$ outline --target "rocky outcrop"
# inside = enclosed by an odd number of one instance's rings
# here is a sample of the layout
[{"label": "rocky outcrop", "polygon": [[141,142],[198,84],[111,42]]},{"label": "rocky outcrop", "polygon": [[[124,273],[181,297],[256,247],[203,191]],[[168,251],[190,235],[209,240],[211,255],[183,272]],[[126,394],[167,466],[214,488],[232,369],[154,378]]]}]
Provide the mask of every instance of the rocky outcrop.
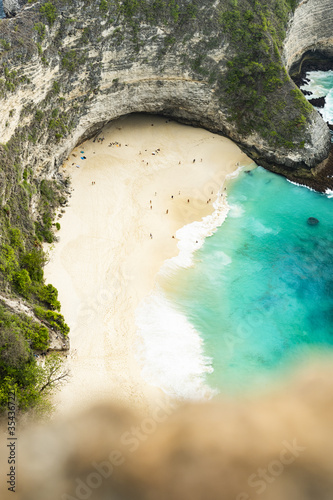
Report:
[{"label": "rocky outcrop", "polygon": [[320,98],[315,98],[309,99],[309,102],[314,106],[318,108],[324,108],[326,100],[326,98],[324,97],[318,97]]},{"label": "rocky outcrop", "polygon": [[[185,19],[182,25],[158,14],[154,23],[145,21],[134,13],[119,12],[113,3],[105,11],[95,3],[74,0],[70,2],[58,2],[54,20],[50,12],[40,13],[40,3],[27,5],[15,18],[2,21],[0,28],[0,37],[11,45],[4,46],[0,55],[2,64],[0,134],[2,143],[8,143],[16,136],[17,147],[22,148],[21,164],[33,166],[34,177],[51,177],[57,174],[57,167],[76,144],[109,121],[132,112],[160,113],[229,136],[258,162],[265,166],[306,173],[328,155],[330,137],[328,128],[314,109],[307,114],[306,123],[299,135],[301,146],[273,143],[259,130],[247,132],[240,131],[232,118],[232,109],[235,104],[220,88],[227,73],[227,63],[234,55],[227,38],[216,21],[216,3],[208,1],[204,11],[198,10],[196,17]],[[297,100],[289,97],[295,89],[293,81],[286,79],[280,92],[286,104],[273,120],[288,120],[288,116],[300,116]],[[314,0],[300,4],[295,14],[296,27],[291,26],[284,57],[289,67],[297,55],[293,33],[301,23],[303,4],[315,4]],[[266,126],[267,130],[274,121],[268,116]],[[301,41],[302,51],[308,45]],[[275,95],[276,103],[280,96]]]},{"label": "rocky outcrop", "polygon": [[26,316],[30,318],[36,323],[47,327],[49,332],[49,343],[47,349],[48,352],[57,351],[55,352],[68,351],[70,346],[70,342],[69,338],[62,333],[57,331],[53,328],[46,322],[41,320],[35,315],[33,310],[31,306],[26,303],[22,298],[7,297],[1,294],[0,295],[0,306],[5,306],[7,310],[13,313],[18,315],[22,315]]},{"label": "rocky outcrop", "polygon": [[7,17],[12,17],[16,16],[21,9],[27,2],[27,0],[3,0],[3,8],[5,13]]}]

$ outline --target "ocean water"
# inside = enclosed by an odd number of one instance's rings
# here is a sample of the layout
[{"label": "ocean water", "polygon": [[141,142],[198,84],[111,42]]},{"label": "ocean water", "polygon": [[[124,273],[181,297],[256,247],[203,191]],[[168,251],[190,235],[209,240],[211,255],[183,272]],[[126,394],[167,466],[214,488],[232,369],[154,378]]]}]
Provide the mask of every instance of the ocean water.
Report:
[{"label": "ocean water", "polygon": [[326,102],[324,108],[316,108],[322,115],[324,120],[329,122],[333,124],[333,71],[309,71],[305,76],[311,81],[300,88],[312,92],[312,95],[305,97],[308,99],[322,97],[326,96]]},{"label": "ocean water", "polygon": [[[225,222],[211,237],[207,238],[201,249],[195,253],[193,266],[181,269],[170,278],[164,279],[165,295],[178,312],[184,315],[203,341],[202,353],[210,362],[210,370],[206,370],[204,380],[207,385],[219,391],[232,393],[267,384],[278,374],[301,357],[318,348],[326,350],[333,348],[333,216],[333,200],[325,196],[295,185],[259,167],[250,173],[241,173],[238,179],[229,183],[228,192],[229,213]],[[310,217],[317,217],[319,225],[312,226],[306,221]]]},{"label": "ocean water", "polygon": [[4,1],[0,0],[0,19],[5,17],[5,14],[3,8],[3,2]]},{"label": "ocean water", "polygon": [[[333,193],[320,194],[292,183],[260,167],[245,171],[243,167],[227,183],[227,198],[223,186],[215,203],[215,213],[178,231],[180,254],[166,263],[160,271],[156,287],[137,311],[137,323],[141,340],[138,351],[145,379],[173,396],[188,399],[201,399],[219,393],[233,394],[267,387],[301,360],[318,352],[333,352]],[[311,81],[306,88],[313,92],[313,97],[327,95],[324,118],[333,123],[333,72],[312,72],[308,74]],[[310,225],[307,220],[311,217],[318,219],[318,225]]]}]

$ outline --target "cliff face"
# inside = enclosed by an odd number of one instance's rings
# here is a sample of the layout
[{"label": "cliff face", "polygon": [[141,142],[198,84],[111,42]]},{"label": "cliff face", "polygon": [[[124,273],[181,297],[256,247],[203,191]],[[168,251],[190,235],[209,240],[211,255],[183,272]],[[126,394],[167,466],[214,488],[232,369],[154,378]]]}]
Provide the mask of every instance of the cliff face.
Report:
[{"label": "cliff face", "polygon": [[[265,99],[283,103],[274,116],[268,113],[260,129],[241,130],[233,116],[233,107],[237,105],[234,95],[224,92],[223,82],[228,76],[229,64],[235,56],[235,48],[220,21],[221,13],[229,3],[206,1],[204,7],[192,2],[163,2],[169,6],[167,12],[157,7],[150,21],[133,7],[136,2],[92,2],[77,0],[67,2],[58,0],[51,3],[40,2],[26,5],[15,18],[3,20],[0,25],[1,52],[0,81],[0,137],[3,144],[13,140],[21,151],[20,160],[23,172],[25,166],[33,166],[33,177],[51,177],[57,174],[57,167],[76,144],[103,124],[122,115],[134,112],[161,113],[222,133],[235,141],[260,164],[303,173],[327,157],[329,145],[329,131],[316,111],[306,109],[306,120],[299,112],[299,98],[290,97],[295,89],[293,82],[287,77]],[[297,37],[301,32],[303,4],[320,4],[319,0],[301,3],[296,11],[285,50],[285,58],[289,66],[296,56]],[[272,129],[272,123],[285,119],[290,131],[284,135],[296,136],[291,143],[286,137],[279,141],[269,140],[268,129],[273,139],[277,132]],[[304,33],[301,46],[306,46]],[[289,114],[292,118],[291,123],[287,123]]]},{"label": "cliff face", "polygon": [[284,45],[283,59],[287,70],[296,73],[299,71],[303,56],[306,58],[311,58],[311,54],[315,53],[320,54],[327,58],[333,58],[333,5],[331,0],[305,0],[300,2],[290,23]]}]

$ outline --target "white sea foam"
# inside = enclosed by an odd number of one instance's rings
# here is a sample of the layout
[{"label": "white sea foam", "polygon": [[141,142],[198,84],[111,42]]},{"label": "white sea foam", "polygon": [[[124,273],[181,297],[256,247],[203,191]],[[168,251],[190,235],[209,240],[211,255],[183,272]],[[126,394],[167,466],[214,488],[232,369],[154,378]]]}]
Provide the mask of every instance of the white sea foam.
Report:
[{"label": "white sea foam", "polygon": [[333,198],[333,190],[329,189],[326,189],[325,193],[328,198]]},{"label": "white sea foam", "polygon": [[[156,284],[154,289],[148,297],[141,303],[136,312],[136,321],[138,328],[139,339],[138,356],[143,367],[142,372],[143,377],[150,383],[161,388],[168,394],[178,398],[189,399],[201,399],[210,397],[215,393],[205,382],[205,376],[213,371],[212,360],[204,355],[203,342],[198,331],[192,326],[185,316],[168,300],[160,286]],[[214,213],[200,220],[187,225],[176,232],[179,254],[164,263],[158,274],[162,277],[172,276],[181,268],[186,268],[192,266],[194,253],[204,244],[205,238],[213,234],[226,218],[230,208],[227,202],[227,197],[222,186],[213,205]],[[239,167],[235,172],[226,178],[236,178],[245,167]],[[230,264],[231,260],[226,254],[224,260],[226,265]]]},{"label": "white sea foam", "polygon": [[301,89],[310,91],[313,94],[305,97],[309,100],[314,98],[325,97],[326,99],[324,108],[316,108],[322,115],[324,120],[333,123],[333,90],[332,86],[333,82],[333,71],[315,71],[313,72],[308,72],[306,77],[310,79],[310,82],[306,84],[301,86]]},{"label": "white sea foam", "polygon": [[203,354],[203,342],[200,336],[193,326],[189,323],[185,316],[176,310],[161,290],[155,290],[143,302],[137,310],[136,318],[140,342],[138,348],[138,354],[143,365],[142,375],[147,382],[160,388],[173,397],[193,400],[211,397],[214,393],[205,383],[205,375],[213,371],[212,360]]},{"label": "white sea foam", "polygon": [[299,187],[302,187],[314,192],[317,192],[314,189],[306,185],[295,182],[288,179],[287,180],[288,182]]}]

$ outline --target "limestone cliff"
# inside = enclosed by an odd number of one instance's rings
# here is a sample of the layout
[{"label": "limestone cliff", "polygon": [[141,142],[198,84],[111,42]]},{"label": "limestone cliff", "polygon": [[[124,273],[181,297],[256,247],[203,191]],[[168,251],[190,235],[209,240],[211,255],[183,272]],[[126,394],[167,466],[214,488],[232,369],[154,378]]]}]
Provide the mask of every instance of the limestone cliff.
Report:
[{"label": "limestone cliff", "polygon": [[291,20],[284,45],[283,59],[287,70],[294,74],[299,72],[302,61],[317,58],[319,54],[324,58],[333,59],[333,5],[331,0],[302,0],[299,4]]},{"label": "limestone cliff", "polygon": [[[141,12],[136,1],[117,2],[104,0],[95,2],[78,0],[67,2],[59,0],[45,3],[55,9],[42,11],[44,2],[28,4],[15,18],[1,21],[0,36],[2,40],[0,94],[1,100],[0,135],[3,145],[20,135],[21,163],[33,167],[33,176],[51,176],[56,174],[57,166],[77,143],[101,125],[124,114],[135,112],[162,113],[222,133],[235,141],[257,161],[267,166],[273,164],[302,172],[313,167],[327,156],[329,145],[329,131],[315,110],[299,111],[300,99],[291,80],[286,76],[277,75],[279,83],[268,92],[258,89],[257,94],[265,94],[265,108],[269,109],[257,130],[255,125],[244,130],[234,118],[234,109],[237,105],[237,93],[226,92],[223,83],[228,74],[230,61],[235,60],[235,46],[221,19],[221,12],[235,8],[226,0],[218,2],[207,0],[203,7],[197,2],[151,2],[151,19]],[[297,12],[312,1],[302,3],[295,11],[295,34],[302,22],[302,17]],[[271,34],[267,32],[268,54],[273,60],[275,48]],[[292,57],[289,40],[294,37],[291,33],[284,53],[288,64]],[[277,130],[278,122],[283,122],[282,130]],[[261,79],[259,71],[252,80]]]}]

